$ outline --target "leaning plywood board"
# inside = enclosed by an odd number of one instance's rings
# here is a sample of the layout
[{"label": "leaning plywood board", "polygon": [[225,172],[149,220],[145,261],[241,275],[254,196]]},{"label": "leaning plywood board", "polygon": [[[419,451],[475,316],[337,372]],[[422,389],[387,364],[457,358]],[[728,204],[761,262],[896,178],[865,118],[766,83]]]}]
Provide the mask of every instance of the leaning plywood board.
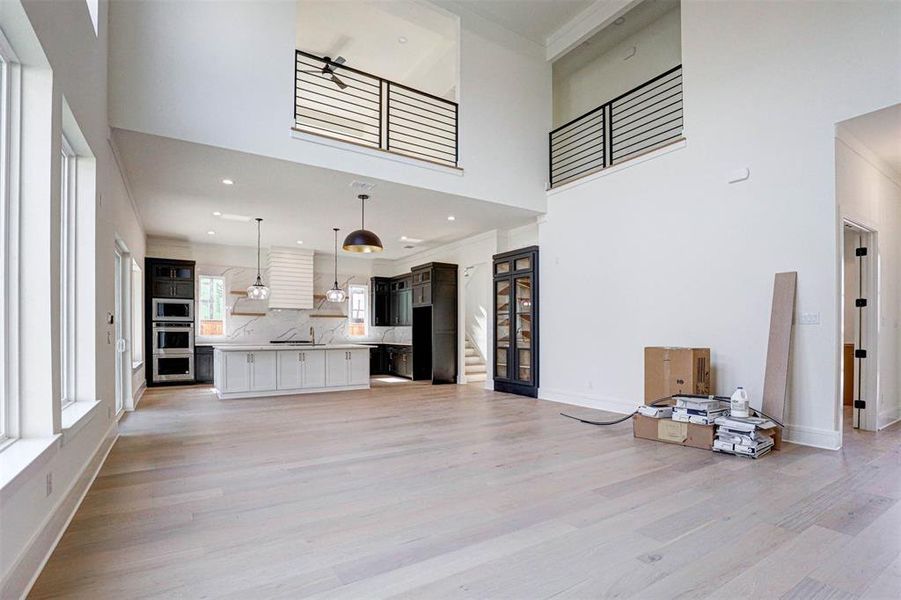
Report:
[{"label": "leaning plywood board", "polygon": [[783,421],[788,379],[790,350],[792,334],[797,278],[796,271],[775,274],[772,306],[763,395],[762,409],[767,415]]}]

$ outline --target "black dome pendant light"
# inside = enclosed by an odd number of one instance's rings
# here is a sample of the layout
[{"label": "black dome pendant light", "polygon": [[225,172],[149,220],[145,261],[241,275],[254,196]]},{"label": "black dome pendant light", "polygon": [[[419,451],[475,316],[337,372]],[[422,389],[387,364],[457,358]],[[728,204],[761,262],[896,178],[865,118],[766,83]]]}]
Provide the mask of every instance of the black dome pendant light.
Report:
[{"label": "black dome pendant light", "polygon": [[357,196],[361,201],[361,228],[350,233],[345,239],[343,245],[343,249],[350,252],[365,253],[381,252],[383,248],[382,242],[376,234],[365,229],[365,201],[370,197],[364,193]]}]

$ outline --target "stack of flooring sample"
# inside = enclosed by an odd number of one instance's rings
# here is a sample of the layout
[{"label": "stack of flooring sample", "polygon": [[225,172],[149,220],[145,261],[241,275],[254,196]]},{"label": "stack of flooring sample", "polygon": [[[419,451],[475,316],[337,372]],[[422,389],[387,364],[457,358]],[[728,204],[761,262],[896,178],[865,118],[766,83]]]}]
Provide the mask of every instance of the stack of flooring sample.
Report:
[{"label": "stack of flooring sample", "polygon": [[723,398],[711,396],[673,396],[676,403],[672,413],[672,420],[676,421],[707,425],[713,424],[716,419],[727,414],[728,404]]},{"label": "stack of flooring sample", "polygon": [[768,453],[774,447],[774,441],[771,433],[764,433],[764,429],[772,432],[776,425],[768,419],[749,417],[743,417],[721,416],[714,421],[717,426],[716,436],[713,447],[713,451],[749,457],[755,459]]}]

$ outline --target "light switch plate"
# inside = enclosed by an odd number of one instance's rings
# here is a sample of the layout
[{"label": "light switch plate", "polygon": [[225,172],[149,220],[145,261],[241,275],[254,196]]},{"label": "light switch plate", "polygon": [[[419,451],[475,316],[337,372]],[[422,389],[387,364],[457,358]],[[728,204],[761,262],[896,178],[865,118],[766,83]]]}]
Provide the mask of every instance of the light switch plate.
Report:
[{"label": "light switch plate", "polygon": [[820,313],[816,312],[805,312],[800,315],[799,323],[803,325],[820,325]]}]

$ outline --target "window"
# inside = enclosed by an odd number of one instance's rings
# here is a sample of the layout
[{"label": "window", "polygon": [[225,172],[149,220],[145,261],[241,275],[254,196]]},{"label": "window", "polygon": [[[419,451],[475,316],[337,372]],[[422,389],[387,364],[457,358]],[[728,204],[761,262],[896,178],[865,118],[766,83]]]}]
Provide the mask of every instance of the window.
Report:
[{"label": "window", "polygon": [[143,361],[143,283],[142,270],[136,261],[132,260],[131,275],[131,294],[132,312],[131,317],[132,333],[131,337],[132,345],[132,364],[133,368],[137,368]]},{"label": "window", "polygon": [[95,35],[99,35],[99,0],[86,0],[86,2],[92,23]]},{"label": "window", "polygon": [[60,369],[61,380],[60,393],[61,405],[64,407],[74,401],[75,363],[75,271],[77,183],[76,155],[67,139],[63,136],[61,145],[60,216]]},{"label": "window", "polygon": [[14,394],[6,374],[15,368],[14,361],[17,354],[14,344],[16,339],[11,314],[14,302],[16,270],[9,250],[15,243],[16,238],[17,204],[14,200],[16,196],[12,180],[15,172],[13,150],[17,131],[14,127],[15,119],[13,113],[17,111],[19,67],[15,56],[4,35],[0,31],[0,448],[17,435],[16,405],[13,400]]},{"label": "window", "polygon": [[200,298],[199,302],[200,336],[209,337],[221,336],[225,335],[225,283],[223,277],[200,276]]},{"label": "window", "polygon": [[348,329],[348,335],[351,337],[365,337],[367,333],[368,291],[367,286],[361,285],[350,285],[348,300],[349,306]]}]

